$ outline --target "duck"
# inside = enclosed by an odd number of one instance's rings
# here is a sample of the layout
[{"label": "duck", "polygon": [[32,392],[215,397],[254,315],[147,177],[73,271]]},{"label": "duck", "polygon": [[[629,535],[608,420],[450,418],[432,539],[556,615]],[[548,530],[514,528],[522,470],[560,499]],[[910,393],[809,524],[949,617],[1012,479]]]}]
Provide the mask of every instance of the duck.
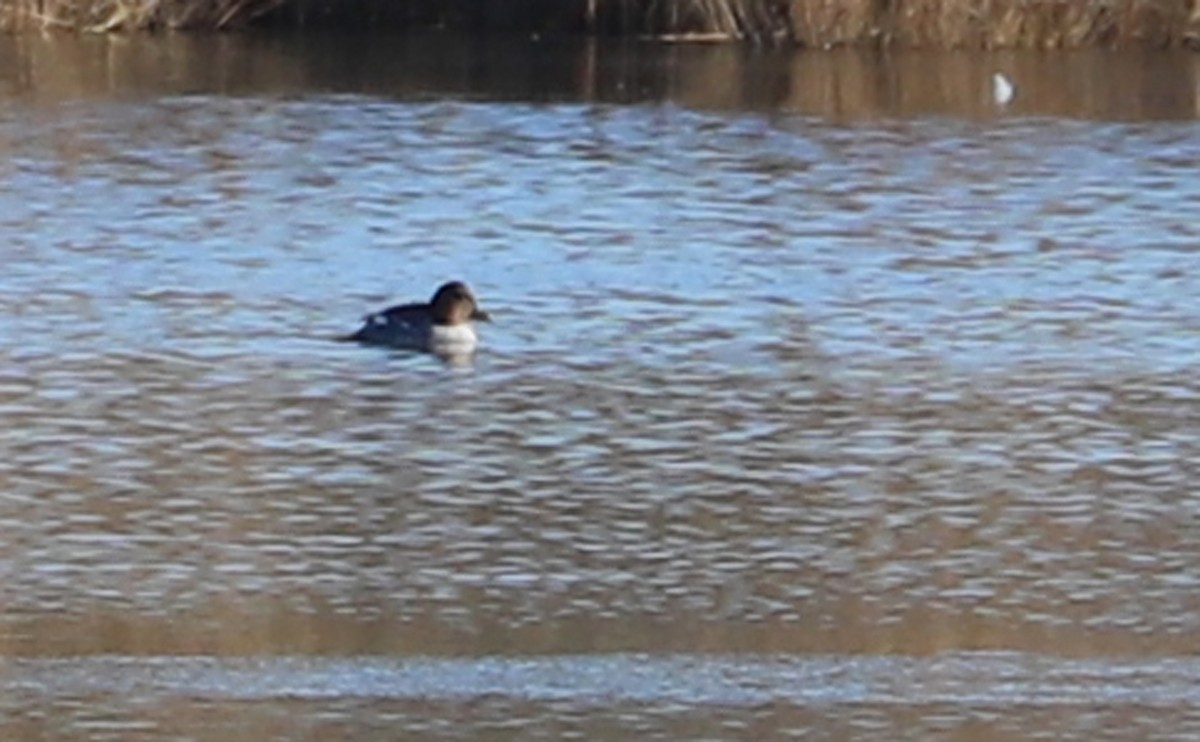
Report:
[{"label": "duck", "polygon": [[476,321],[490,321],[490,314],[480,309],[474,295],[468,286],[460,281],[451,281],[440,285],[428,303],[410,303],[393,306],[364,316],[364,325],[357,331],[341,339],[346,341],[440,354],[459,354],[473,351],[478,339],[472,324]]}]

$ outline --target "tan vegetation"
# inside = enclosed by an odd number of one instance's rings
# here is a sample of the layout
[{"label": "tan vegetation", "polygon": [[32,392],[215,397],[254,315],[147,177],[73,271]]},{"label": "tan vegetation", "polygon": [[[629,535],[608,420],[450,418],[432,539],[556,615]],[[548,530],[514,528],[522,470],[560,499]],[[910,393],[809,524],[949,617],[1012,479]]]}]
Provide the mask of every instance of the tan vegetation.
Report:
[{"label": "tan vegetation", "polygon": [[1200,44],[1200,0],[793,0],[791,7],[792,34],[799,43],[814,46],[870,43],[911,47],[996,48],[1069,48],[1089,46],[1167,46]]},{"label": "tan vegetation", "polygon": [[175,29],[183,28],[221,30],[245,25],[262,15],[283,6],[287,0],[0,0],[0,25],[8,29],[44,28],[91,32]]},{"label": "tan vegetation", "polygon": [[0,25],[9,28],[52,28],[99,32],[176,29],[225,30],[260,22],[278,25],[427,25],[542,34],[555,33],[650,37],[678,40],[749,40],[758,43],[791,43],[820,48],[847,45],[978,48],[1066,48],[1092,46],[1200,46],[1200,0],[97,0],[0,0]]}]

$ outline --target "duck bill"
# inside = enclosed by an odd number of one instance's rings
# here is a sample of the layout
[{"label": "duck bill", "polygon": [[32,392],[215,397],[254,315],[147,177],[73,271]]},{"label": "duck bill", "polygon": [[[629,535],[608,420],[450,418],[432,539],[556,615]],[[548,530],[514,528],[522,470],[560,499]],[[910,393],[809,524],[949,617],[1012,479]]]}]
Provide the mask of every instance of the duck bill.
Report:
[{"label": "duck bill", "polygon": [[470,319],[475,321],[490,322],[491,320],[491,315],[487,312],[476,308],[471,314]]}]

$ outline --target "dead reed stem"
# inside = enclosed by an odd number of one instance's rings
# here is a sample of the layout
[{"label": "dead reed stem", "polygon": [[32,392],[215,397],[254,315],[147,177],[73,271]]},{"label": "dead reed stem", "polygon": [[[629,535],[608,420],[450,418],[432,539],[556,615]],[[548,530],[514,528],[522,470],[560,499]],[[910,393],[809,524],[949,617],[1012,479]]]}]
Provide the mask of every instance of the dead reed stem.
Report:
[{"label": "dead reed stem", "polygon": [[90,0],[0,0],[0,26],[11,30],[24,27],[68,29],[85,32],[107,32],[174,29],[198,29],[219,30],[248,24],[256,18],[281,7],[289,0]]}]

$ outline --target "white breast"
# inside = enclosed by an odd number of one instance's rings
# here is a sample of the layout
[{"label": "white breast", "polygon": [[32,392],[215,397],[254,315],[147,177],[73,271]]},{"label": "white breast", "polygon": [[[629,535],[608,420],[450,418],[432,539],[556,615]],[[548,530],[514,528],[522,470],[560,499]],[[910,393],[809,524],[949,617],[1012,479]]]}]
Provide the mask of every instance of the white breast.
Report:
[{"label": "white breast", "polygon": [[431,344],[434,348],[459,347],[471,347],[477,343],[477,336],[470,324],[460,324],[458,325],[435,325],[432,329],[430,340]]}]

